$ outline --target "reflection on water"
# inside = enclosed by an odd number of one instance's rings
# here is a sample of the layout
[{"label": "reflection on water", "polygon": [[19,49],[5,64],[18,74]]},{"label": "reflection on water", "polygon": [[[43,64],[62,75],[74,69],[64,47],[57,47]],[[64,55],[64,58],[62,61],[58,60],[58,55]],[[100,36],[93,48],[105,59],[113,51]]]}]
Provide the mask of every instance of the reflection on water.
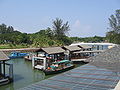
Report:
[{"label": "reflection on water", "polygon": [[7,85],[1,86],[0,85],[0,90],[12,90],[24,87],[35,82],[37,82],[44,79],[45,77],[44,73],[42,71],[38,70],[34,70],[33,71],[32,66],[30,61],[25,61],[25,60],[21,58],[19,59],[13,59],[8,61],[8,62],[13,64],[13,68],[14,78],[14,82]]}]

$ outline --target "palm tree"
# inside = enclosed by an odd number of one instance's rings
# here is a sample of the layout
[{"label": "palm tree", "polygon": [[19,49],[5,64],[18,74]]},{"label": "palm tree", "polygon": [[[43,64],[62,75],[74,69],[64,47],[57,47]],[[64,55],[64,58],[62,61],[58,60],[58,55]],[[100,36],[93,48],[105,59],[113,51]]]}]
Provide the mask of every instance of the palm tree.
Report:
[{"label": "palm tree", "polygon": [[65,24],[63,24],[63,20],[58,18],[55,18],[57,19],[53,21],[53,30],[54,34],[58,40],[59,39],[60,39],[64,36],[66,36],[66,32],[67,34],[70,29],[68,24],[68,20]]}]

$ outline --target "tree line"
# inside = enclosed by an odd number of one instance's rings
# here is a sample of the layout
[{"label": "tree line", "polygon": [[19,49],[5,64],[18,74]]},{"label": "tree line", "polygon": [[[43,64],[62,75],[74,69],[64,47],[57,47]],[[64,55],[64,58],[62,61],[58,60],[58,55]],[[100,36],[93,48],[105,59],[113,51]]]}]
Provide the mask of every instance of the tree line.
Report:
[{"label": "tree line", "polygon": [[48,27],[47,29],[38,31],[38,32],[30,34],[19,32],[21,31],[15,30],[12,26],[8,26],[4,24],[1,24],[0,27],[0,44],[8,44],[13,46],[14,44],[14,46],[17,45],[21,45],[33,47],[41,47],[56,46],[68,45],[72,43],[72,39],[71,41],[70,37],[69,37],[65,34],[70,30],[68,22],[63,23],[63,20],[62,20],[58,18],[56,18],[53,22],[53,27],[51,28]]},{"label": "tree line", "polygon": [[74,42],[100,42],[104,40],[104,37],[97,37],[99,36],[91,37],[84,38],[74,37],[68,37],[67,34],[70,29],[68,22],[63,23],[63,20],[62,20],[58,18],[56,18],[53,22],[53,27],[51,28],[48,27],[47,29],[38,31],[38,32],[30,34],[19,32],[21,31],[15,30],[12,26],[8,26],[4,24],[1,24],[0,27],[0,44],[8,44],[12,47],[13,45],[13,47],[17,45],[20,45],[28,47],[41,47],[58,46],[69,45]]},{"label": "tree line", "polygon": [[120,38],[119,40],[120,36],[120,10],[116,10],[116,11],[115,15],[111,15],[109,19],[110,25],[109,31],[110,29],[110,31],[106,33],[106,37],[95,36],[93,37],[87,37],[83,38],[77,37],[69,37],[67,36],[69,29],[70,31],[69,23],[67,22],[64,23],[62,19],[56,18],[54,21],[53,19],[52,26],[53,24],[52,28],[48,27],[48,28],[43,30],[39,30],[38,32],[30,34],[26,33],[23,33],[19,31],[14,29],[12,26],[8,26],[4,24],[1,24],[0,27],[0,45],[3,45],[8,44],[9,46],[13,46],[13,47],[17,45],[20,45],[28,47],[42,47],[57,46],[70,45],[71,43],[82,42],[105,42],[107,40],[109,42],[113,43],[120,44]]}]

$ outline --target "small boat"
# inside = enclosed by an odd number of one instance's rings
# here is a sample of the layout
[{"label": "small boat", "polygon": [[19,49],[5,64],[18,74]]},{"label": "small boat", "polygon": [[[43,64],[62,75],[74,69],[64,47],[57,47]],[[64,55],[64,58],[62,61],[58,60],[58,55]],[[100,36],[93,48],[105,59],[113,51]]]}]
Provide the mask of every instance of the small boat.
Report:
[{"label": "small boat", "polygon": [[24,57],[25,60],[32,61],[32,57],[35,56],[31,53],[28,54],[28,55]]},{"label": "small boat", "polygon": [[60,60],[62,61],[55,62],[49,67],[47,69],[43,70],[46,75],[53,74],[62,73],[60,72],[65,72],[66,71],[74,68],[74,64],[73,66],[72,61],[68,60]]},{"label": "small boat", "polygon": [[36,56],[39,57],[44,57],[46,55],[40,54],[36,55],[35,53],[28,53],[28,55],[24,57],[25,60],[32,61],[32,58]]},{"label": "small boat", "polygon": [[24,53],[16,52],[11,52],[9,56],[9,58],[23,58],[23,57],[28,55],[28,53]]}]

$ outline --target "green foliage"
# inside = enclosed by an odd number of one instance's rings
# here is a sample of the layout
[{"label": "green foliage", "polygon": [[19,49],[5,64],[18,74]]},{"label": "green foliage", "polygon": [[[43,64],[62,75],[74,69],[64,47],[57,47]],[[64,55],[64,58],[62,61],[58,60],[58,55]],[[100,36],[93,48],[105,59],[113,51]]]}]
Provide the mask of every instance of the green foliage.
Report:
[{"label": "green foliage", "polygon": [[63,22],[64,21],[58,18],[55,18],[57,19],[53,21],[53,32],[56,38],[59,40],[64,39],[61,37],[67,36],[65,35],[70,29],[67,21],[64,25]]},{"label": "green foliage", "polygon": [[74,42],[85,42],[88,43],[86,42],[90,43],[103,42],[105,41],[105,37],[95,36],[93,37],[87,37],[83,38],[75,37],[71,37],[71,40]]},{"label": "green foliage", "polygon": [[1,24],[3,25],[0,25],[0,44],[9,44],[10,43],[15,44],[28,43],[29,43],[29,38],[26,33],[22,33],[18,31],[17,30],[16,32],[12,26],[8,26],[8,28],[5,24]]},{"label": "green foliage", "polygon": [[58,18],[56,18],[53,22],[53,28],[49,28],[49,26],[47,29],[41,30],[35,33],[31,34],[23,33],[16,30],[11,26],[6,26],[8,25],[2,24],[0,26],[0,48],[21,48],[25,47],[23,48],[32,47],[41,47],[58,46],[69,45],[74,42],[100,42],[104,41],[104,37],[94,36],[96,37],[88,37],[84,38],[74,37],[70,37],[66,36],[66,35],[70,29],[68,23],[69,22],[63,23],[63,20],[62,20]]},{"label": "green foliage", "polygon": [[106,37],[109,42],[113,43],[120,44],[120,8],[118,11],[117,9],[115,15],[111,15],[109,19],[110,26],[109,30],[111,31],[107,32]]}]

